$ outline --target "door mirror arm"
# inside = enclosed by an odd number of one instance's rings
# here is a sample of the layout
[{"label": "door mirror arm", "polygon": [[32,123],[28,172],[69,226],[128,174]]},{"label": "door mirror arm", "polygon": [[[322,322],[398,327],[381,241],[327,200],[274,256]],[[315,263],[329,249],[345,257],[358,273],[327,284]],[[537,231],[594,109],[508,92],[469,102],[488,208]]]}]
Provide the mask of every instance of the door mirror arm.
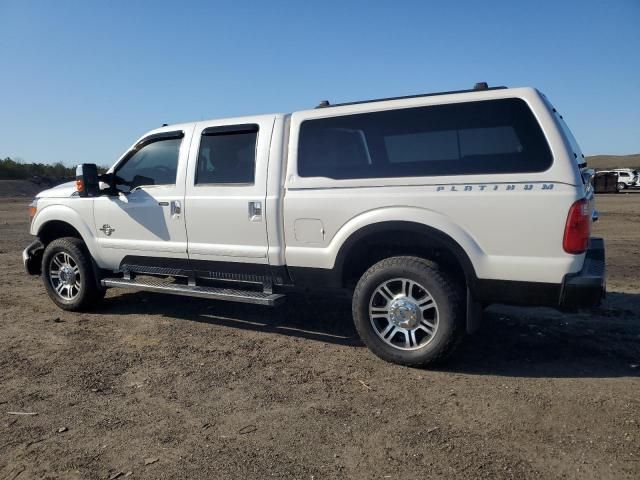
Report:
[{"label": "door mirror arm", "polygon": [[[105,183],[109,186],[105,191],[107,195],[117,196],[121,193],[125,195],[129,194],[133,189],[131,183],[125,180],[114,173],[108,173],[100,175],[100,181]],[[131,189],[128,191],[119,190],[117,187],[119,185],[123,185],[127,186]]]},{"label": "door mirror arm", "polygon": [[113,173],[107,173],[99,175],[99,181],[107,184],[107,188],[102,190],[101,189],[102,194],[107,195],[117,195],[117,190],[116,186],[118,177]]}]

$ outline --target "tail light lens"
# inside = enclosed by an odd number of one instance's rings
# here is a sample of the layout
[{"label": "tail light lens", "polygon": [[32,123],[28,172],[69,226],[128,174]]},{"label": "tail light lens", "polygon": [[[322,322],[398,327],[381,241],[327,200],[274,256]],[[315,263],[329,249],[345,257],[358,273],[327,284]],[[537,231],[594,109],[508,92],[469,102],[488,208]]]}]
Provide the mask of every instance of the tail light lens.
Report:
[{"label": "tail light lens", "polygon": [[579,254],[583,253],[587,250],[589,241],[591,224],[589,204],[585,198],[574,203],[571,207],[569,211],[565,227],[563,242],[564,251],[570,254]]}]

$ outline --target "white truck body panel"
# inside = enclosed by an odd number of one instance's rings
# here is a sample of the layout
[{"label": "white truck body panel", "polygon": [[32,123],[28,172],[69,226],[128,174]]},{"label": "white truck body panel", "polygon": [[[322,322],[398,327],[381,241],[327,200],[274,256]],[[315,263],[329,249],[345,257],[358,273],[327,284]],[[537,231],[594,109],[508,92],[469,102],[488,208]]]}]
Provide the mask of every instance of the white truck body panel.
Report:
[{"label": "white truck body panel", "polygon": [[[543,191],[540,183],[516,184],[522,195],[515,195],[516,190],[506,190],[507,184],[458,185],[456,191],[438,191],[438,185],[395,187],[373,188],[347,188],[339,190],[288,190],[285,199],[285,242],[287,246],[287,265],[329,269],[333,267],[339,249],[350,235],[370,224],[400,219],[430,226],[443,232],[456,241],[467,253],[479,278],[559,283],[566,273],[578,271],[582,264],[581,256],[566,254],[561,247],[567,208],[578,198],[575,189],[562,184],[553,184],[552,191]],[[295,225],[302,218],[321,218],[319,225],[325,232],[322,243],[308,242],[296,238]],[[468,209],[468,203],[481,206],[482,216],[477,209]],[[533,185],[535,190],[524,192],[524,185]],[[464,191],[465,186],[477,187],[475,191]],[[487,185],[486,191],[478,191],[478,185]]]},{"label": "white truck body panel", "polygon": [[[529,104],[541,125],[555,159],[550,170],[537,173],[357,179],[338,180],[320,177],[306,178],[297,176],[298,136],[300,126],[305,120],[375,111],[478,100],[476,92],[472,93],[397,100],[297,112],[292,115],[286,182],[285,211],[286,264],[292,266],[309,266],[327,269],[332,268],[341,245],[353,233],[369,223],[402,219],[432,226],[447,234],[462,246],[469,256],[479,278],[549,282],[560,282],[566,273],[578,271],[582,264],[582,257],[565,253],[562,248],[562,235],[569,205],[581,197],[581,179],[571,160],[572,154],[557,129],[543,127],[553,123],[551,114],[537,91],[529,88],[487,91],[481,99],[520,97]],[[309,218],[318,220],[324,232],[322,242],[307,242],[296,237],[296,221]],[[540,232],[554,232],[549,235]]]},{"label": "white truck body panel", "polygon": [[[255,202],[265,208],[267,180],[267,170],[269,163],[270,147],[275,115],[237,118],[200,122],[195,126],[194,138],[191,147],[185,194],[185,206],[187,229],[189,233],[189,258],[196,260],[246,262],[251,263],[268,264],[268,237],[264,211],[258,218],[249,218],[249,202]],[[257,124],[259,128],[256,150],[255,179],[254,184],[195,184],[196,165],[203,129],[237,124]]]},{"label": "white truck body panel", "polygon": [[[187,258],[187,238],[184,213],[174,214],[171,210],[172,201],[183,203],[190,141],[193,131],[193,125],[183,126],[184,135],[179,152],[177,176],[175,185],[152,185],[139,187],[127,194],[122,193],[117,196],[99,196],[94,199],[94,220],[98,246],[102,252],[102,264],[107,268],[117,268],[126,255],[155,255],[174,258]],[[113,232],[100,230],[106,225],[113,227]]]},{"label": "white truck body panel", "polygon": [[102,255],[102,251],[97,242],[97,238],[93,221],[93,199],[89,199],[69,196],[65,198],[55,197],[44,197],[38,197],[38,210],[30,226],[30,234],[36,235],[40,232],[43,226],[50,222],[63,222],[71,226],[79,232],[92,255],[96,260],[102,263],[106,263]]}]

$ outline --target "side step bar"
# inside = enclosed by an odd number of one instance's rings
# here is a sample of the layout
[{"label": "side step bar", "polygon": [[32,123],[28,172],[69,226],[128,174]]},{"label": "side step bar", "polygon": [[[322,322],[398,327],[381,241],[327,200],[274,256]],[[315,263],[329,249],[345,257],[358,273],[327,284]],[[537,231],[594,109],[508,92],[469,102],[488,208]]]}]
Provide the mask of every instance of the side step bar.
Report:
[{"label": "side step bar", "polygon": [[139,290],[178,295],[197,297],[210,299],[271,306],[276,306],[284,301],[286,295],[261,292],[201,286],[197,286],[174,284],[159,281],[116,278],[106,278],[101,281],[102,286],[106,287],[127,288],[134,288]]}]

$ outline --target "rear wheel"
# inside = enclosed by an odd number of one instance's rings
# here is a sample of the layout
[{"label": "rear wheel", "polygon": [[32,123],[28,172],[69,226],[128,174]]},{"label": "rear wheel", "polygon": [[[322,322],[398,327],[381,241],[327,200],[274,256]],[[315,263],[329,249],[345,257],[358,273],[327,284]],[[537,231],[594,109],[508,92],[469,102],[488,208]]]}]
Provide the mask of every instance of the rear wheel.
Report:
[{"label": "rear wheel", "polygon": [[95,280],[90,255],[81,239],[70,237],[53,240],[46,248],[43,254],[42,265],[42,279],[49,296],[61,309],[72,311],[82,311],[91,307],[104,296],[104,290],[97,287]]},{"label": "rear wheel", "polygon": [[626,187],[626,186],[623,182],[619,182],[617,185],[617,191],[619,192],[623,191]]},{"label": "rear wheel", "polygon": [[434,263],[415,257],[392,257],[381,261],[370,268],[361,278],[354,293],[352,309],[356,328],[363,341],[376,355],[390,362],[413,366],[423,366],[442,360],[451,354],[463,336],[465,330],[462,288]]}]

